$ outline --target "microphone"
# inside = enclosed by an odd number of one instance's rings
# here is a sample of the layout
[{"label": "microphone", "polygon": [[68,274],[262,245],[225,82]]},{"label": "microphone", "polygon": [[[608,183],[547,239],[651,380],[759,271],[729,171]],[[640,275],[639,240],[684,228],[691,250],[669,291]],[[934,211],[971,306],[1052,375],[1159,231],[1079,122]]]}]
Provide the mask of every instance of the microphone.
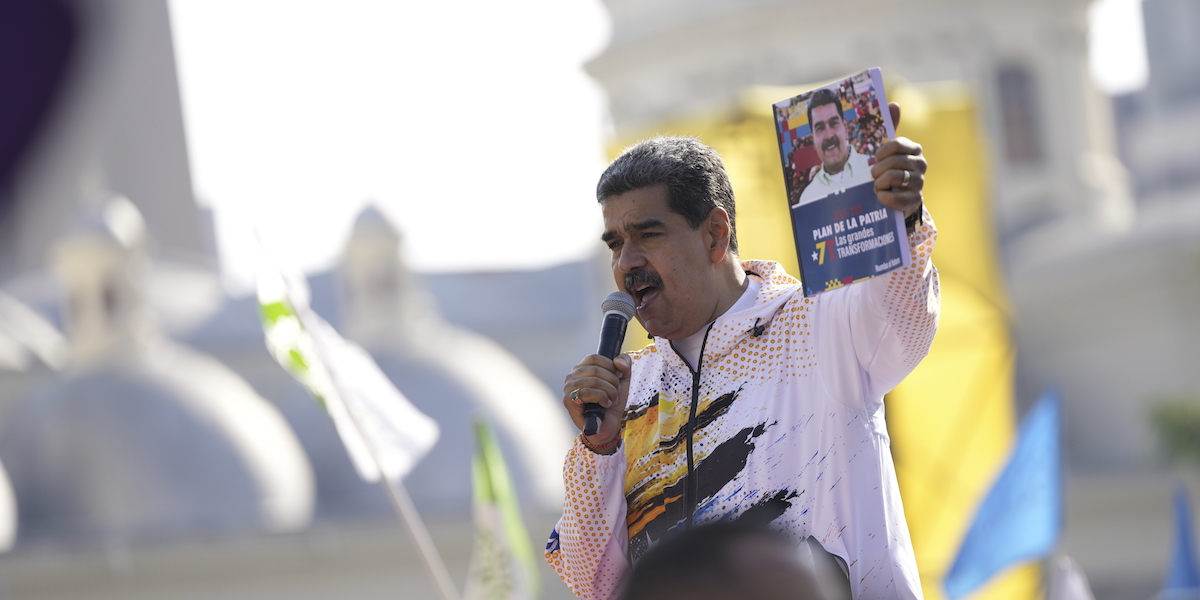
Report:
[{"label": "microphone", "polygon": [[[602,304],[603,322],[600,337],[598,353],[607,358],[612,359],[619,355],[629,321],[635,314],[636,310],[633,298],[628,294],[618,291],[609,295]],[[583,433],[588,436],[595,435],[599,430],[606,410],[600,403],[584,403],[584,424]]]}]

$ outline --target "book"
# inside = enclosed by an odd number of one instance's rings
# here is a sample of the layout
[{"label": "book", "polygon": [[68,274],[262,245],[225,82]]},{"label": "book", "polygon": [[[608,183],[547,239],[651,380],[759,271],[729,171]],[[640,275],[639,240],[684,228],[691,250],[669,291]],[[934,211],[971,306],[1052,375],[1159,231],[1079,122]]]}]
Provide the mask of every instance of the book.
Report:
[{"label": "book", "polygon": [[883,274],[911,263],[911,257],[902,213],[877,201],[870,169],[881,146],[896,136],[878,67],[872,68],[791,98],[773,104],[781,161],[805,296],[810,296]]}]

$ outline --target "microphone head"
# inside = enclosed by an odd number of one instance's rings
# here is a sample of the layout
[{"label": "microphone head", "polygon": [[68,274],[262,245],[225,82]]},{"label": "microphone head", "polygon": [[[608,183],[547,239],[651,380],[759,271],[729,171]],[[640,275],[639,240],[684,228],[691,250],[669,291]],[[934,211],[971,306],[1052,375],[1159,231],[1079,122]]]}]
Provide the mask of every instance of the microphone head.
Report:
[{"label": "microphone head", "polygon": [[626,320],[632,319],[636,312],[636,306],[632,297],[628,294],[623,292],[617,291],[609,295],[603,302],[601,308],[603,314],[607,314],[615,312],[624,316]]}]

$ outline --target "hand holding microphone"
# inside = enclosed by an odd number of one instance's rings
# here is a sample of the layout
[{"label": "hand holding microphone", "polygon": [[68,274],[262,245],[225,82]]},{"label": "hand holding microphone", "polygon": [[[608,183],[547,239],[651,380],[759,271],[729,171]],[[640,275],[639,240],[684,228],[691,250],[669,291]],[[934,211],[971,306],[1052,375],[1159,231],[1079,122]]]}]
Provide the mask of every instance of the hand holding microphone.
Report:
[{"label": "hand holding microphone", "polygon": [[564,403],[576,424],[588,438],[599,443],[614,441],[619,432],[620,420],[626,401],[630,364],[628,358],[619,354],[628,322],[636,313],[632,297],[620,291],[609,295],[602,305],[604,317],[597,354],[588,356],[575,367],[564,382]]}]

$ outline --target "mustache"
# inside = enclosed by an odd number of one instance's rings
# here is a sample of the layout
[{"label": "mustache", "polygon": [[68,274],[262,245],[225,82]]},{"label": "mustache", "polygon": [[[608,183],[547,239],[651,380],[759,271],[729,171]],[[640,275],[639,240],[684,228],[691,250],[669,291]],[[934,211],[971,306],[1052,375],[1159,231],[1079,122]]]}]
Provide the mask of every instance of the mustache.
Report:
[{"label": "mustache", "polygon": [[657,274],[651,271],[643,270],[639,270],[627,274],[624,281],[626,291],[632,290],[635,285],[642,283],[649,283],[656,287],[662,288],[662,280]]},{"label": "mustache", "polygon": [[822,144],[822,150],[827,150],[836,148],[840,147],[841,143],[841,139],[835,136],[826,139]]}]

